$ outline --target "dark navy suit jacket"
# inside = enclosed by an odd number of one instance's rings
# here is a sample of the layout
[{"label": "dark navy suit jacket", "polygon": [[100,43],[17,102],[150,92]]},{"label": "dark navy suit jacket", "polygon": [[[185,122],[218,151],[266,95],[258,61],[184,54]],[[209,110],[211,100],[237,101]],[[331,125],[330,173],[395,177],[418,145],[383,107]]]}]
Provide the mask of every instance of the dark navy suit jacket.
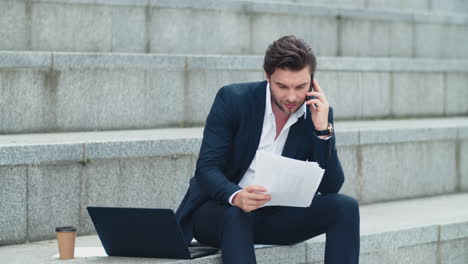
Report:
[{"label": "dark navy suit jacket", "polygon": [[[254,157],[259,144],[265,111],[267,81],[262,82],[233,84],[224,87],[219,90],[207,118],[201,147],[194,177],[191,178],[189,188],[177,211],[176,215],[187,243],[191,241],[193,237],[191,215],[199,206],[209,199],[217,200],[228,204],[229,197],[236,191],[241,189],[237,184],[245,173]],[[307,107],[307,115],[305,120],[302,115],[290,130],[281,156],[302,160],[316,161],[325,171],[324,175],[318,190],[321,194],[338,193],[344,181],[344,177],[335,146],[335,135],[328,140],[319,139],[315,134],[310,111]],[[333,109],[329,109],[329,122],[333,124]]]}]

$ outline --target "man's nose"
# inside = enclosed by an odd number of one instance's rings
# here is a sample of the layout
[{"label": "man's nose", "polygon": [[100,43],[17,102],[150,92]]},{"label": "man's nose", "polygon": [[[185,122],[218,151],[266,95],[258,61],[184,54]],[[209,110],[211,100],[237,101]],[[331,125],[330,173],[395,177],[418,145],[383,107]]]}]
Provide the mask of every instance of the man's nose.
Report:
[{"label": "man's nose", "polygon": [[295,102],[297,97],[295,92],[294,91],[290,91],[288,94],[288,98],[287,96],[288,102]]}]

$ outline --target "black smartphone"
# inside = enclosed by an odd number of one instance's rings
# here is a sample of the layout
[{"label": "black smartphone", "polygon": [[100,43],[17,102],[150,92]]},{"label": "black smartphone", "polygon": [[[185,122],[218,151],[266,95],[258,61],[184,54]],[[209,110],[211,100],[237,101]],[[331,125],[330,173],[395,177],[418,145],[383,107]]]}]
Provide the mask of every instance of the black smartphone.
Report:
[{"label": "black smartphone", "polygon": [[[313,90],[314,72],[313,74],[312,72],[311,77],[311,81],[309,89],[309,92],[312,92]],[[307,100],[316,99],[316,97],[314,96],[306,96],[306,102]]]}]

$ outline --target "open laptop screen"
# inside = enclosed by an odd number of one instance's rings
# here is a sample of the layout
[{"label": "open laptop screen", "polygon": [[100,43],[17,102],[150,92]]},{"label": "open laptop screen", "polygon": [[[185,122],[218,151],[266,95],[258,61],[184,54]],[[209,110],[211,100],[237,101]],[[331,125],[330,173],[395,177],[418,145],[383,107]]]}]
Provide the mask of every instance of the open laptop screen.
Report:
[{"label": "open laptop screen", "polygon": [[96,230],[106,252],[110,256],[141,257],[166,258],[190,259],[191,257],[182,235],[180,228],[177,222],[173,211],[169,209],[154,209],[132,208],[110,207],[87,207],[88,211],[94,224]]}]

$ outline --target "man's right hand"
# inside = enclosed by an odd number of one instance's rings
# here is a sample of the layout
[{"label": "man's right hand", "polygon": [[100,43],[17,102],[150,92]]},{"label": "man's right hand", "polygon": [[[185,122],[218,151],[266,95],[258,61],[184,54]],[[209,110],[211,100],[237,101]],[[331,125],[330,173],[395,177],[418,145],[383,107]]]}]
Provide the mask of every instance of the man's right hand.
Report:
[{"label": "man's right hand", "polygon": [[240,208],[247,213],[257,209],[264,205],[267,202],[271,200],[271,195],[267,194],[263,194],[259,193],[268,191],[263,186],[257,185],[250,185],[243,188],[243,190],[239,192],[233,197],[232,202],[234,205]]}]

